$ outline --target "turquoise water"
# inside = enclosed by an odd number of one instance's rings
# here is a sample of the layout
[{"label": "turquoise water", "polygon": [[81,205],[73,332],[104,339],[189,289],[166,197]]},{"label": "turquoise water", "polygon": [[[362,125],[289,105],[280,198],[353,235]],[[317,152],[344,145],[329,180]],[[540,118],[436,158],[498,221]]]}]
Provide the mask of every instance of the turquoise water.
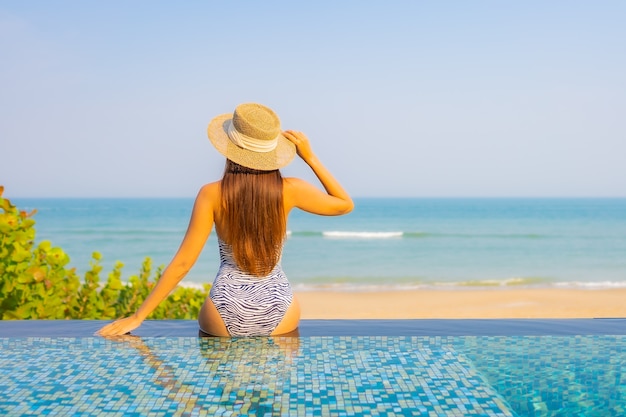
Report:
[{"label": "turquoise water", "polygon": [[1,415],[184,416],[233,416],[237,415],[284,416],[467,416],[622,416],[626,414],[626,340],[624,336],[544,336],[388,337],[224,338],[142,338],[129,336],[115,340],[95,338],[0,338],[0,411]]},{"label": "turquoise water", "polygon": [[[294,210],[289,221],[289,234],[283,254],[283,266],[293,284],[300,289],[323,288],[356,289],[447,287],[482,285],[510,286],[514,285],[577,286],[596,288],[626,287],[626,199],[372,199],[356,199],[355,211],[345,217],[319,217]],[[151,257],[155,265],[167,264],[184,235],[193,201],[189,199],[13,199],[20,208],[39,210],[36,215],[38,240],[46,239],[66,250],[79,272],[87,269],[92,251],[102,252],[106,272],[117,259],[125,263],[124,276],[137,273],[144,257]],[[184,282],[189,284],[211,282],[218,264],[216,237],[212,234],[197,264]]]}]

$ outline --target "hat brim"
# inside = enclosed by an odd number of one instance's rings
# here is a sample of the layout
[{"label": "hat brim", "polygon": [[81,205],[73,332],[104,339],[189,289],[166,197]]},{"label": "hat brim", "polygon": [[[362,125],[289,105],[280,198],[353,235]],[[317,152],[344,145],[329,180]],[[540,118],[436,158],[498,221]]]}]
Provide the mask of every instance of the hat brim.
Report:
[{"label": "hat brim", "polygon": [[269,171],[281,168],[289,164],[293,159],[296,153],[295,145],[281,134],[278,138],[278,142],[276,148],[269,152],[256,152],[241,148],[233,143],[229,138],[227,134],[227,127],[233,116],[232,114],[224,114],[216,117],[209,123],[207,130],[208,137],[212,144],[223,156],[240,165],[253,169]]}]

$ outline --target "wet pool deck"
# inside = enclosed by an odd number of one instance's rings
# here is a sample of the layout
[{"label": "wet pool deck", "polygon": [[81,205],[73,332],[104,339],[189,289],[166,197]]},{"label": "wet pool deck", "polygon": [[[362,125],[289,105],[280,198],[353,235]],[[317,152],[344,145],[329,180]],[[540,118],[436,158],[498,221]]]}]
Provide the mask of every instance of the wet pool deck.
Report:
[{"label": "wet pool deck", "polygon": [[[299,329],[299,337],[313,336],[507,336],[576,335],[626,335],[626,318],[605,318],[601,319],[421,319],[399,320],[302,320]],[[0,321],[0,337],[88,337],[109,321],[85,320],[26,320],[22,321]],[[198,326],[196,320],[147,320],[133,334],[143,337],[189,337],[198,336]]]}]

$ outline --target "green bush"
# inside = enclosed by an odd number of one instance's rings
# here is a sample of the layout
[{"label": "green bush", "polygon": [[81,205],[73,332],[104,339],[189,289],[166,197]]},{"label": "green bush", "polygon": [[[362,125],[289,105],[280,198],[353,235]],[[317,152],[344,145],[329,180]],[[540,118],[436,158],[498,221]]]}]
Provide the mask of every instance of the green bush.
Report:
[{"label": "green bush", "polygon": [[[19,210],[7,199],[2,197],[4,188],[0,185],[0,319],[111,319],[130,315],[138,308],[161,277],[162,268],[157,268],[153,275],[151,258],[146,258],[138,275],[131,276],[125,285],[121,280],[123,264],[118,261],[108,275],[105,283],[101,284],[100,275],[102,271],[101,256],[98,252],[93,252],[90,268],[85,274],[82,284],[74,268],[67,267],[71,259],[61,248],[52,246],[47,240],[35,245],[35,222],[33,218],[35,211],[29,213]],[[202,290],[192,288],[178,287],[148,317],[154,319],[195,319],[211,287],[206,283]]]}]

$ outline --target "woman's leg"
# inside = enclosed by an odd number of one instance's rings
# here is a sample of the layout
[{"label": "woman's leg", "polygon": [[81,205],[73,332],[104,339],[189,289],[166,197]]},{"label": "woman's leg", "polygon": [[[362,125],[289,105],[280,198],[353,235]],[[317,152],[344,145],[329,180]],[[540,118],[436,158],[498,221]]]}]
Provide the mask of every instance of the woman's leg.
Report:
[{"label": "woman's leg", "polygon": [[207,297],[200,311],[198,319],[200,329],[204,332],[216,336],[230,336],[222,318],[210,297]]}]

